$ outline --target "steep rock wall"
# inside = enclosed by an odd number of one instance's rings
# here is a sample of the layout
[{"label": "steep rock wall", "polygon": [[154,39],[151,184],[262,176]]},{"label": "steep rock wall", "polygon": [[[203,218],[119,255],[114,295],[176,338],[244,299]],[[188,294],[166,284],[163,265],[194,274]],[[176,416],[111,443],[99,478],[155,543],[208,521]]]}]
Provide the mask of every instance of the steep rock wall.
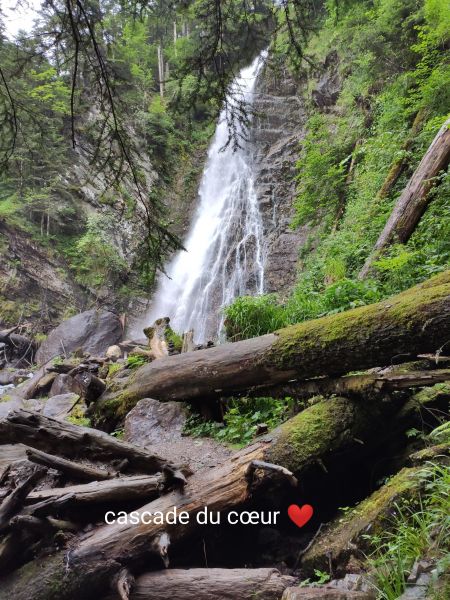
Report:
[{"label": "steep rock wall", "polygon": [[337,55],[333,52],[322,65],[318,65],[317,73],[309,77],[305,74],[296,80],[285,68],[274,68],[269,60],[257,83],[257,95],[255,103],[255,115],[251,131],[251,140],[254,146],[255,188],[263,218],[267,257],[265,272],[265,291],[285,293],[295,284],[299,254],[314,230],[308,225],[292,230],[291,225],[294,214],[294,202],[296,194],[295,167],[302,141],[306,133],[306,122],[311,110],[320,111],[332,110],[339,94],[341,84],[337,71]]}]

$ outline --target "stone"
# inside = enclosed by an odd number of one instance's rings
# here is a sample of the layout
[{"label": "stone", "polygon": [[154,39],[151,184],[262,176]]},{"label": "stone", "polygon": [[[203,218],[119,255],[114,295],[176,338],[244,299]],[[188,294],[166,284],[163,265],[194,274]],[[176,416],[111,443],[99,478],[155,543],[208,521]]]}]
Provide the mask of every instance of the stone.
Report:
[{"label": "stone", "polygon": [[58,374],[54,380],[48,395],[50,398],[54,396],[71,393],[79,393],[80,389],[79,385],[73,377],[67,374]]},{"label": "stone", "polygon": [[57,374],[53,372],[49,372],[51,373],[47,373],[41,378],[36,386],[36,394],[37,396],[41,395],[45,395],[49,393],[52,386],[57,376]]},{"label": "stone", "polygon": [[74,405],[80,398],[78,394],[72,393],[68,393],[66,394],[56,395],[48,399],[43,408],[42,413],[45,416],[55,418],[62,419],[69,415]]},{"label": "stone", "polygon": [[162,402],[152,399],[145,399],[139,401],[135,407],[128,414],[125,420],[125,438],[135,444],[143,445],[154,444],[171,441],[175,438],[180,438],[186,419],[186,410],[181,403],[173,401],[166,402]]},{"label": "stone", "polygon": [[6,386],[14,383],[14,376],[15,376],[14,372],[9,370],[10,369],[1,369],[0,372],[0,386]]},{"label": "stone", "polygon": [[81,348],[84,352],[88,352],[93,355],[101,355],[105,353],[108,347],[120,341],[123,331],[122,325],[118,316],[111,312],[93,309],[78,314],[63,322],[50,333],[46,340],[44,340],[37,352],[36,359],[39,365],[44,364],[57,356],[67,356]]},{"label": "stone", "polygon": [[115,362],[122,357],[122,351],[119,345],[112,345],[107,349],[106,353],[106,357],[110,359],[114,362]]},{"label": "stone", "polygon": [[[21,400],[16,398],[14,399],[10,399],[2,400],[2,396],[0,396],[0,420],[7,416],[8,413],[12,410],[23,408],[23,404]],[[7,394],[3,395],[8,398]]]}]

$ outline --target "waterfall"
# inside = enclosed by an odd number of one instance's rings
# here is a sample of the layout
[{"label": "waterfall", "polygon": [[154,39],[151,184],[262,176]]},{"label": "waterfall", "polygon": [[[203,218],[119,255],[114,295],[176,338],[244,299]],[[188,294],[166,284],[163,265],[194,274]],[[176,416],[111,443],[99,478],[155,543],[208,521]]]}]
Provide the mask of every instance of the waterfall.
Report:
[{"label": "waterfall", "polygon": [[[198,206],[184,244],[186,251],[178,252],[161,277],[150,309],[145,318],[145,324],[152,324],[156,318],[169,316],[174,330],[180,333],[193,329],[195,341],[199,343],[218,338],[223,327],[223,308],[239,295],[248,294],[261,294],[264,289],[264,259],[263,226],[254,187],[251,144],[244,141],[236,151],[230,145],[224,149],[229,135],[224,108],[220,116],[200,184]],[[229,102],[244,101],[251,109],[257,77],[263,63],[262,54],[248,67],[243,69],[233,83]],[[243,134],[243,127],[239,122],[237,134]]]}]

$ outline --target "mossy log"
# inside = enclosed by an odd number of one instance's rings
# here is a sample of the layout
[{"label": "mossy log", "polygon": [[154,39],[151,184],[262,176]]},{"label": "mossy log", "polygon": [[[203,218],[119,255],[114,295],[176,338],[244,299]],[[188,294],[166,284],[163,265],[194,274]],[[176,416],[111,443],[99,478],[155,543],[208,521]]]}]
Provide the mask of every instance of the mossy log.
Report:
[{"label": "mossy log", "polygon": [[376,243],[373,251],[367,260],[359,275],[361,279],[367,275],[374,260],[382,250],[393,242],[405,243],[410,238],[428,205],[430,199],[429,192],[434,184],[436,176],[448,167],[450,159],[450,117],[440,129],[396,203],[392,212],[385,226]]},{"label": "mossy log", "polygon": [[140,368],[124,382],[114,382],[97,403],[95,416],[98,422],[113,422],[121,418],[142,398],[149,397],[161,400],[189,401],[229,395],[257,386],[268,386],[294,379],[301,380],[322,375],[337,376],[353,371],[388,364],[398,355],[435,352],[450,339],[450,270],[409,290],[381,302],[292,326],[264,336],[190,353],[164,358]]},{"label": "mossy log", "polygon": [[152,551],[160,537],[167,534],[175,547],[198,529],[195,517],[198,512],[206,507],[211,511],[225,513],[262,493],[266,499],[268,489],[274,489],[282,482],[292,484],[292,476],[286,478],[280,471],[264,470],[264,463],[277,464],[289,470],[310,487],[323,484],[334,469],[351,468],[355,461],[364,460],[365,452],[372,452],[393,435],[394,416],[400,408],[395,403],[383,402],[364,403],[335,397],[311,406],[256,443],[238,452],[224,465],[194,474],[184,487],[156,499],[140,509],[139,514],[161,512],[165,514],[175,509],[188,512],[189,522],[170,525],[163,522],[115,524],[102,526],[71,544],[70,552],[33,561],[0,582],[0,600],[8,600],[13,597],[17,600],[72,600],[80,597],[87,600],[107,591],[111,578],[126,565],[130,570]]}]

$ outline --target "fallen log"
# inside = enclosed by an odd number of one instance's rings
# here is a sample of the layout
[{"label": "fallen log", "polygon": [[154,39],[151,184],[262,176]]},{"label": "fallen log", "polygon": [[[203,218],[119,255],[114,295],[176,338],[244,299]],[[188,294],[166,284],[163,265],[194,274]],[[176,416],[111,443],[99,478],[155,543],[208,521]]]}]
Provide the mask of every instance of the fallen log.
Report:
[{"label": "fallen log", "polygon": [[390,216],[371,253],[359,274],[359,278],[364,278],[368,273],[373,262],[383,249],[395,241],[405,243],[410,238],[428,205],[430,199],[428,194],[434,183],[434,178],[443,170],[447,168],[450,158],[450,117],[440,129],[399,198]]},{"label": "fallen log", "polygon": [[103,480],[110,479],[117,476],[117,472],[110,472],[106,470],[74,462],[31,448],[27,448],[26,451],[27,458],[32,462],[54,469],[58,470],[72,479],[84,481]]},{"label": "fallen log", "polygon": [[76,425],[48,417],[23,409],[18,409],[9,413],[0,423],[0,438],[2,443],[23,443],[34,448],[64,456],[71,457],[84,456],[90,458],[94,457],[99,460],[104,461],[126,459],[130,468],[144,473],[161,471],[168,463],[164,459],[145,450],[116,439],[101,431]]},{"label": "fallen log", "polygon": [[165,480],[163,476],[147,476],[133,476],[114,479],[110,479],[105,481],[95,481],[90,483],[70,486],[62,488],[53,488],[36,491],[29,494],[26,502],[33,510],[33,503],[42,501],[53,500],[58,500],[70,494],[70,498],[65,506],[66,507],[95,504],[103,504],[107,505],[119,502],[124,502],[142,500],[148,500],[157,496],[163,488]]},{"label": "fallen log", "polygon": [[163,358],[141,367],[126,381],[113,381],[109,390],[96,402],[95,417],[98,422],[107,425],[126,415],[139,399],[149,397],[161,400],[175,400],[186,401],[231,395],[255,386],[267,386],[295,379],[301,380],[322,375],[341,375],[349,372],[387,364],[397,355],[430,352],[435,352],[450,339],[450,270],[409,290],[381,302],[299,324],[259,337],[234,343],[224,344],[214,348]]},{"label": "fallen log", "polygon": [[[242,569],[200,568],[198,569],[174,569],[145,574],[137,578],[135,585],[130,596],[131,600],[237,600],[255,600],[279,600],[283,592],[287,587],[295,585],[296,581],[294,577],[283,575],[276,569],[270,568]],[[119,600],[119,596],[109,596],[107,600]]]},{"label": "fallen log", "polygon": [[[279,385],[272,388],[265,387],[264,391],[272,397],[282,397],[291,396],[295,398],[304,398],[317,395],[328,396],[334,394],[341,395],[345,397],[375,395],[382,393],[387,393],[398,390],[430,386],[450,380],[450,369],[438,369],[431,371],[413,371],[406,373],[369,374],[351,375],[338,378],[330,378],[326,377],[298,382],[293,382],[283,385]],[[256,387],[251,390],[250,396],[259,396],[260,388]]]},{"label": "fallen log", "polygon": [[[172,544],[183,541],[200,526],[196,523],[196,514],[205,507],[210,511],[224,513],[256,496],[262,483],[266,498],[268,485],[276,488],[277,482],[286,480],[285,473],[267,471],[263,463],[279,465],[299,477],[305,484],[314,472],[314,481],[324,481],[338,464],[340,469],[354,465],[351,460],[364,461],[364,451],[372,451],[385,443],[393,433],[394,414],[399,410],[395,403],[383,402],[363,403],[337,397],[315,404],[296,416],[255,444],[240,451],[223,465],[192,475],[183,490],[178,489],[156,499],[138,510],[139,522],[115,523],[100,527],[82,537],[68,552],[36,560],[32,565],[26,565],[0,582],[0,600],[10,600],[14,589],[14,600],[71,600],[76,597],[88,600],[106,591],[112,578],[126,565],[130,568],[151,551],[161,554],[158,538],[168,535]],[[169,525],[164,518],[146,520],[148,515],[167,514],[174,509],[187,512],[189,520]],[[38,569],[40,578],[34,577]]]}]

